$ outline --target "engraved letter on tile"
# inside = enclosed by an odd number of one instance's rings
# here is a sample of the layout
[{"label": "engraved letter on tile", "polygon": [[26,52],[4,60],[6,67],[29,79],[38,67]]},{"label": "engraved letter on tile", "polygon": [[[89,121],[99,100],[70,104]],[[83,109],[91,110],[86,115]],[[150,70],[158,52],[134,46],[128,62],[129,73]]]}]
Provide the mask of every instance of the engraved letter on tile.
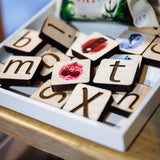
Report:
[{"label": "engraved letter on tile", "polygon": [[16,61],[11,60],[3,72],[4,73],[6,73],[11,66],[15,63],[19,63],[16,69],[15,70],[14,74],[17,74],[22,66],[26,63],[29,63],[29,65],[25,73],[26,74],[30,74],[30,71],[33,66],[34,62],[29,60],[24,62],[23,62],[20,60],[14,60]]},{"label": "engraved letter on tile", "polygon": [[57,102],[59,103],[63,101],[66,97],[66,93],[62,91],[63,92],[54,92],[54,93],[47,96],[43,94],[47,91],[46,90],[50,89],[50,87],[47,87],[45,88],[41,91],[39,95],[40,97],[40,98],[44,99],[48,99],[53,97],[57,95],[62,95],[62,98]]},{"label": "engraved letter on tile", "polygon": [[121,102],[125,99],[130,96],[134,96],[135,97],[131,104],[128,106],[128,108],[133,110],[132,106],[134,105],[139,98],[139,95],[138,95],[134,93],[129,93],[131,94],[127,93],[123,96],[123,98],[116,104],[120,105]]},{"label": "engraved letter on tile", "polygon": [[160,54],[160,51],[156,50],[155,47],[159,44],[155,44],[151,47],[151,51],[155,53]]},{"label": "engraved letter on tile", "polygon": [[109,65],[112,67],[114,67],[111,74],[110,79],[112,82],[120,82],[120,80],[115,80],[115,75],[118,68],[119,67],[125,67],[125,65],[119,65],[120,61],[116,61],[114,65]]},{"label": "engraved letter on tile", "polygon": [[89,99],[88,98],[88,90],[85,86],[83,89],[83,103],[82,103],[70,111],[70,112],[74,112],[73,113],[82,107],[84,107],[83,113],[84,117],[88,117],[88,103],[92,102],[94,100],[103,94],[102,92],[99,92]]},{"label": "engraved letter on tile", "polygon": [[52,53],[47,53],[42,56],[43,65],[47,68],[52,68],[53,66],[52,64],[51,66],[47,64],[44,60],[44,57],[50,55],[48,56],[52,56],[57,62],[60,61],[60,58],[56,55]]},{"label": "engraved letter on tile", "polygon": [[[31,40],[31,38],[25,36],[29,34],[29,30],[25,35],[13,44],[13,46],[18,47],[23,47],[29,44]],[[21,44],[22,42],[23,40],[23,44]],[[21,42],[21,43],[20,44],[20,42]]]}]

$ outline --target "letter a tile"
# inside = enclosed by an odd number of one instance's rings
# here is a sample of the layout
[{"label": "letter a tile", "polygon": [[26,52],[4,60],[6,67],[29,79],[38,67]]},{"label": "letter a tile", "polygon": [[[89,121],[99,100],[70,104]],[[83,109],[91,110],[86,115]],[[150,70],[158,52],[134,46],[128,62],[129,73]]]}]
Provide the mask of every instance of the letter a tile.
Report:
[{"label": "letter a tile", "polygon": [[53,92],[51,86],[51,80],[49,80],[43,84],[30,98],[40,101],[47,104],[51,105],[55,107],[60,108],[64,105],[68,98],[70,93],[68,92],[70,91],[63,91],[57,92]]},{"label": "letter a tile", "polygon": [[128,61],[130,60],[125,60],[107,59],[103,59],[101,62],[99,67],[93,80],[93,81],[97,86],[102,87],[115,91],[126,91],[130,89],[131,89],[132,85],[134,85],[135,78],[137,78],[136,75],[136,73],[138,69],[138,61],[136,60]]},{"label": "letter a tile", "polygon": [[78,115],[86,117],[93,120],[97,120],[101,119],[103,114],[102,114],[104,110],[106,110],[108,105],[110,102],[111,95],[111,91],[95,87],[83,84],[78,84],[73,91],[63,109],[64,110],[74,113]]},{"label": "letter a tile", "polygon": [[14,53],[12,54],[21,55],[27,55],[29,56],[34,54],[43,46],[43,42],[42,39],[39,38],[39,32],[34,30],[24,29],[19,32],[19,33],[12,37],[9,41],[5,43],[5,48],[6,46],[7,51]]},{"label": "letter a tile", "polygon": [[7,61],[4,66],[1,72],[0,73],[0,83],[8,86],[11,85],[21,86],[27,85],[27,86],[32,84],[34,81],[37,75],[39,70],[40,70],[41,65],[41,57],[27,56],[11,56]]}]

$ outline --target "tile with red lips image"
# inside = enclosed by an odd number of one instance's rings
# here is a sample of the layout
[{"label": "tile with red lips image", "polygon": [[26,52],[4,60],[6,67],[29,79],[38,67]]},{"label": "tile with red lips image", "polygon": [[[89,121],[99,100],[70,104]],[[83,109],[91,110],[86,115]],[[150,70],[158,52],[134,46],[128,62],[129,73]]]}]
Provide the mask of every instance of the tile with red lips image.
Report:
[{"label": "tile with red lips image", "polygon": [[91,60],[87,59],[83,59],[85,60],[77,60],[71,61],[57,62],[54,66],[52,74],[51,83],[52,88],[54,92],[64,90],[72,90],[75,86],[76,84],[81,83],[89,83],[90,81],[90,76],[91,64]]},{"label": "tile with red lips image", "polygon": [[78,57],[82,57],[87,58],[93,61],[94,62],[101,58],[101,57],[107,55],[105,56],[109,57],[110,53],[111,50],[115,48],[119,45],[119,43],[112,39],[104,35],[97,32],[95,32],[90,35],[86,37],[80,42],[74,45],[73,49],[72,47],[72,51],[74,55],[74,56]]},{"label": "tile with red lips image", "polygon": [[98,37],[100,38],[95,38],[90,40],[83,44],[82,43],[82,47],[80,48],[82,48],[82,52],[85,53],[94,53],[98,52],[102,50],[106,47],[107,47],[107,39],[106,39],[103,37]]}]

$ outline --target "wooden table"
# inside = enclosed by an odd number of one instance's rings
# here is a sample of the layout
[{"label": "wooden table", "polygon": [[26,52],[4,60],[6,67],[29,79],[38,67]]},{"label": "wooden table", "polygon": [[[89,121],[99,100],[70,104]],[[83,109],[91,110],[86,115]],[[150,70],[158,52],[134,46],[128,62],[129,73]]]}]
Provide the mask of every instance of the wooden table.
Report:
[{"label": "wooden table", "polygon": [[47,152],[58,156],[67,160],[126,160],[142,160],[140,159],[149,160],[160,160],[160,106],[156,111],[146,125],[142,130],[129,149],[125,153],[121,153],[100,145],[71,134],[36,120],[0,106],[0,131],[1,131],[19,140],[32,146]]}]

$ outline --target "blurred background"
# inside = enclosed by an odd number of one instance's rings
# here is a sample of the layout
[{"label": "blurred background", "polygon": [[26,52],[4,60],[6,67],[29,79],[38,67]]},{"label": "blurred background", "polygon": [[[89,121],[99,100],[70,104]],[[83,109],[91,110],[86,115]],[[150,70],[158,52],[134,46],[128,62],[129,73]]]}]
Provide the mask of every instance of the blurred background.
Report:
[{"label": "blurred background", "polygon": [[9,36],[11,34],[26,22],[41,9],[51,1],[52,0],[0,0],[1,16],[3,22],[3,26],[5,35],[5,37]]},{"label": "blurred background", "polygon": [[[26,22],[33,16],[41,9],[51,1],[52,0],[0,0],[0,42],[9,36]],[[25,144],[21,142],[16,140],[13,138],[1,132],[0,133],[0,160],[61,160],[61,159],[55,156],[39,150]]]}]

